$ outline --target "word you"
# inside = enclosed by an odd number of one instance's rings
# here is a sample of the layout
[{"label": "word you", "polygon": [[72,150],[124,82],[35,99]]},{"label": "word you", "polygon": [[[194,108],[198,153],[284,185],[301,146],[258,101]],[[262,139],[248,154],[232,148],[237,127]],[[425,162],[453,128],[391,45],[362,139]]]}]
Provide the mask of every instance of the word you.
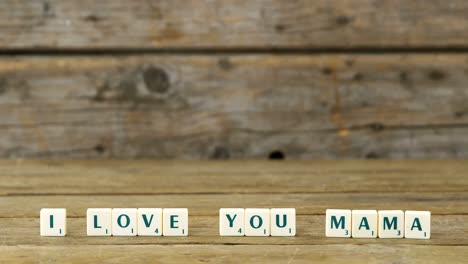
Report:
[{"label": "word you", "polygon": [[296,212],[295,208],[276,208],[272,209],[250,208],[221,208],[219,211],[219,228],[220,236],[295,236],[296,232]]},{"label": "word you", "polygon": [[431,232],[431,213],[428,211],[415,211],[389,210],[346,210],[328,209],[326,212],[326,237],[344,237],[348,238],[352,236],[354,238],[396,238],[429,239]]}]

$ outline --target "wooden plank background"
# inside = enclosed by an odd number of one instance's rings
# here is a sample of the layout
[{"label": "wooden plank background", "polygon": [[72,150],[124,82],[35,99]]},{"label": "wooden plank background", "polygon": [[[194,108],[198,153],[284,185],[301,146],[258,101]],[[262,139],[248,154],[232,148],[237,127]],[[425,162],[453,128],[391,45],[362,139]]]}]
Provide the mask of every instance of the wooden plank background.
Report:
[{"label": "wooden plank background", "polygon": [[286,1],[278,0],[199,0],[195,1],[177,0],[161,0],[157,1],[139,0],[130,1],[122,0],[112,0],[96,1],[90,0],[70,1],[50,0],[41,1],[23,0],[4,0],[0,5],[0,44],[5,47],[14,48],[139,48],[261,48],[269,47],[308,48],[397,47],[429,47],[466,46],[468,39],[468,3],[463,0],[415,0],[411,1],[399,0],[355,0],[351,1],[333,0],[319,0],[315,1],[301,0]]},{"label": "wooden plank background", "polygon": [[[333,263],[465,263],[468,256],[468,182],[466,161],[437,161],[431,160],[409,161],[270,161],[115,161],[0,161],[0,262],[5,263],[114,263],[119,262],[152,263],[309,263],[318,261]],[[375,209],[428,210],[432,212],[431,240],[399,239],[354,239],[325,237],[325,210],[330,208],[353,209]],[[184,207],[189,209],[189,237],[86,237],[86,209],[91,207]],[[297,235],[293,237],[219,237],[218,212],[220,207],[250,207],[254,208],[293,207],[297,209]],[[65,207],[68,215],[66,237],[40,237],[39,232],[39,210],[45,207]]]},{"label": "wooden plank background", "polygon": [[5,0],[0,5],[0,158],[87,158],[236,159],[283,157],[290,159],[327,158],[331,159],[416,158],[467,158],[468,151],[468,2],[461,0],[372,1],[368,0],[343,1],[213,0],[57,1]]}]

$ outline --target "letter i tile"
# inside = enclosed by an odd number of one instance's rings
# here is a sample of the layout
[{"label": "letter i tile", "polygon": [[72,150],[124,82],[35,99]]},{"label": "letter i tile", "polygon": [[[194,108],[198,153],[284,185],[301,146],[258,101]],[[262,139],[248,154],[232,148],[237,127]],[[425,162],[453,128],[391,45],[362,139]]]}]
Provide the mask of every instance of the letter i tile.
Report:
[{"label": "letter i tile", "polygon": [[40,210],[40,236],[66,236],[66,209],[60,208],[44,208]]}]

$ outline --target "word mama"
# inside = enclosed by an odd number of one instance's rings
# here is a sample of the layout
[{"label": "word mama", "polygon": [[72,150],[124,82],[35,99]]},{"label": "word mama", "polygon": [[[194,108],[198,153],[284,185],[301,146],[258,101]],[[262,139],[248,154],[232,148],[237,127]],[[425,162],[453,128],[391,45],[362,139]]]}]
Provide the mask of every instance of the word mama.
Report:
[{"label": "word mama", "polygon": [[326,212],[326,237],[332,237],[375,238],[400,238],[429,239],[431,231],[431,213],[427,211],[408,211],[404,212],[400,210],[344,210],[328,209]]}]

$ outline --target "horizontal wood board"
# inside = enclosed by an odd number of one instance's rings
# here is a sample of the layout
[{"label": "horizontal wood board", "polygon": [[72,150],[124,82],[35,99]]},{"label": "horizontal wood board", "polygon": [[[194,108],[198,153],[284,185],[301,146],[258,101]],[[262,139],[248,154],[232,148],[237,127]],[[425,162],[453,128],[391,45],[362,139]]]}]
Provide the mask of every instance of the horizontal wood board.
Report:
[{"label": "horizontal wood board", "polygon": [[[468,162],[461,160],[437,160],[406,161],[390,160],[362,161],[210,161],[128,161],[124,160],[100,161],[44,161],[16,160],[18,161],[0,161],[0,259],[5,263],[48,263],[56,261],[63,263],[110,263],[131,261],[137,263],[239,263],[309,263],[315,261],[335,263],[357,263],[368,262],[391,263],[439,263],[444,260],[453,263],[465,263],[467,255],[468,237]],[[324,236],[325,210],[329,208],[427,210],[432,211],[432,232],[430,240],[395,239],[350,239],[328,238]],[[87,207],[189,207],[189,237],[87,237],[85,213]],[[218,232],[218,211],[220,207],[295,207],[297,211],[297,237],[219,237]],[[43,207],[66,207],[68,214],[68,235],[61,238],[39,236],[39,210]]]},{"label": "horizontal wood board", "polygon": [[468,88],[468,56],[463,54],[410,54],[364,55],[214,55],[88,56],[0,57],[0,132],[0,158],[148,158],[171,159],[261,159],[277,156],[294,159],[321,158],[464,158],[468,157]]}]

